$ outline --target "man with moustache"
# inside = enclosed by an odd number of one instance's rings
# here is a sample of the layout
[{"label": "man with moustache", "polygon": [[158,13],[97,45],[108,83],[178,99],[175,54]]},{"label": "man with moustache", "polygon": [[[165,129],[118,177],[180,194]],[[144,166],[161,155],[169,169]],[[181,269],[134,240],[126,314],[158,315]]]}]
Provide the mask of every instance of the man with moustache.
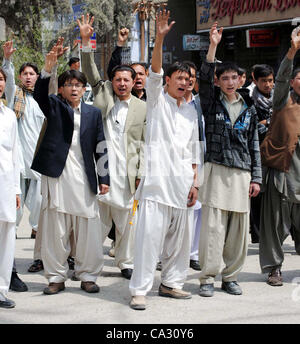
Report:
[{"label": "man with moustache", "polygon": [[131,210],[133,206],[135,192],[141,177],[143,169],[144,135],[146,111],[146,103],[131,94],[135,81],[135,70],[127,65],[116,66],[112,71],[112,81],[102,81],[94,60],[94,55],[89,46],[89,39],[93,32],[92,24],[94,19],[87,14],[86,18],[82,15],[81,22],[78,20],[83,47],[81,60],[83,72],[87,75],[88,82],[92,86],[94,97],[94,106],[101,109],[105,134],[108,146],[109,165],[111,181],[109,194],[99,197],[100,213],[104,241],[112,226],[113,221],[115,224],[116,232],[115,255],[115,264],[120,268],[122,276],[127,279],[131,278],[133,267],[133,259],[136,215],[131,226]]}]

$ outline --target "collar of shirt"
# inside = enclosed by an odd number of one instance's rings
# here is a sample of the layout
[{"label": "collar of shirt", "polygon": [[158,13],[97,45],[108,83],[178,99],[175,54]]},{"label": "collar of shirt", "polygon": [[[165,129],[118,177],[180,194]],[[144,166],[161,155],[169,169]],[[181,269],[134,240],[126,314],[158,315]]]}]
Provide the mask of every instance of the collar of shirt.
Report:
[{"label": "collar of shirt", "polygon": [[238,102],[242,102],[244,104],[245,102],[241,95],[237,92],[235,93],[237,98],[233,101],[231,103],[228,99],[227,95],[221,91],[220,94],[220,100],[225,102],[231,105],[236,103]]},{"label": "collar of shirt", "polygon": [[133,97],[129,96],[131,97],[125,100],[121,100],[115,95],[114,94],[115,105],[121,106],[120,105],[122,104],[127,105],[129,107],[130,102],[132,98]]},{"label": "collar of shirt", "polygon": [[67,104],[71,107],[74,112],[74,113],[79,114],[81,114],[81,103],[82,103],[80,99],[80,104],[75,108],[73,108],[71,104],[67,101]]},{"label": "collar of shirt", "polygon": [[129,99],[125,100],[121,100],[117,97],[115,95],[115,104],[111,111],[111,114],[113,122],[119,125],[121,125],[122,131],[124,128],[128,111],[130,102],[131,100],[131,96]]},{"label": "collar of shirt", "polygon": [[[169,101],[177,106],[178,106],[177,103],[177,99],[172,97],[172,95],[171,97],[167,91],[165,94],[164,92],[164,94],[168,101]],[[185,98],[183,96],[182,100],[183,98],[183,101],[181,105],[180,106],[186,105],[187,103]]]},{"label": "collar of shirt", "polygon": [[1,98],[0,103],[0,113],[4,113],[5,106]]}]

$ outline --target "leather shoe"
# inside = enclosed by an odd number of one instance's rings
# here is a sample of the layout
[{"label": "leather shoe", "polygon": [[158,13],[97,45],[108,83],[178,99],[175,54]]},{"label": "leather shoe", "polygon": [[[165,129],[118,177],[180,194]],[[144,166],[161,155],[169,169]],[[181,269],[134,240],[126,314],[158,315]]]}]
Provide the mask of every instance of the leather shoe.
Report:
[{"label": "leather shoe", "polygon": [[200,271],[201,269],[201,268],[198,261],[196,260],[190,260],[190,268],[194,269],[192,270]]},{"label": "leather shoe", "polygon": [[88,293],[98,293],[100,290],[99,286],[94,282],[90,281],[82,281],[81,284],[81,289],[82,289]]},{"label": "leather shoe", "polygon": [[122,276],[127,279],[130,280],[132,275],[133,269],[122,269],[121,272]]},{"label": "leather shoe", "polygon": [[280,269],[278,268],[274,268],[269,274],[268,278],[267,283],[272,286],[282,286],[283,284],[281,273]]},{"label": "leather shoe", "polygon": [[212,297],[214,294],[214,284],[210,283],[211,284],[201,284],[200,286],[199,295],[203,297]]},{"label": "leather shoe", "polygon": [[0,300],[0,308],[13,308],[15,307],[15,303],[14,301],[7,298],[4,299],[6,300]]},{"label": "leather shoe", "polygon": [[49,283],[48,287],[45,288],[43,292],[45,293],[43,294],[50,295],[57,294],[59,292],[65,289],[65,285],[64,282],[56,283],[53,282]]},{"label": "leather shoe", "polygon": [[38,259],[36,260],[34,260],[33,264],[28,268],[28,272],[38,272],[43,270],[44,269],[42,260]]},{"label": "leather shoe", "polygon": [[132,309],[137,310],[144,310],[146,309],[146,305],[145,296],[141,295],[135,295],[137,296],[133,296],[129,304]]},{"label": "leather shoe", "polygon": [[224,282],[223,280],[222,284],[221,289],[232,295],[240,295],[242,294],[242,290],[236,281]]},{"label": "leather shoe", "polygon": [[159,289],[159,295],[161,296],[174,298],[179,299],[189,299],[192,297],[191,293],[183,291],[183,290],[175,288],[168,287],[162,284],[160,284]]},{"label": "leather shoe", "polygon": [[31,235],[31,239],[36,239],[36,235],[37,231],[34,229],[32,229]]},{"label": "leather shoe", "polygon": [[28,291],[28,287],[27,286],[19,277],[16,272],[12,272],[10,284],[9,289],[10,289],[17,292],[23,292]]}]

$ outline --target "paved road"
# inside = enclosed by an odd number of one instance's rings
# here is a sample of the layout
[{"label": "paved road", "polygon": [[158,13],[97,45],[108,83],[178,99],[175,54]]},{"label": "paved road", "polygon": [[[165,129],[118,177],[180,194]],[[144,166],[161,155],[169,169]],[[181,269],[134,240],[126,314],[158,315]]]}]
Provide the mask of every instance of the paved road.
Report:
[{"label": "paved road", "polygon": [[[114,265],[114,260],[107,255],[110,244],[109,238],[105,243],[105,263],[103,271],[97,282],[100,286],[101,290],[99,294],[88,294],[80,289],[80,282],[68,280],[64,291],[56,295],[46,296],[41,292],[47,283],[42,273],[30,273],[26,271],[32,261],[34,242],[30,237],[31,230],[25,216],[19,229],[15,256],[20,277],[27,283],[29,291],[22,293],[10,292],[8,296],[16,302],[16,307],[12,309],[0,309],[0,324],[225,324],[232,323],[247,324],[252,323],[256,324],[267,323],[275,324],[282,323],[300,323],[300,257],[295,253],[292,240],[288,238],[284,246],[285,252],[285,260],[283,270],[283,275],[285,282],[283,287],[270,287],[265,283],[266,275],[259,273],[258,244],[250,244],[246,263],[239,279],[243,292],[243,296],[232,296],[225,293],[220,289],[220,278],[217,279],[215,296],[211,298],[203,298],[198,295],[199,284],[198,279],[198,272],[190,269],[184,289],[194,294],[191,300],[177,300],[159,297],[157,293],[160,273],[156,272],[155,282],[152,290],[147,297],[148,306],[146,311],[135,311],[129,308],[130,295],[128,289],[128,280],[122,278],[119,271]],[[295,284],[298,280],[299,285]]]}]

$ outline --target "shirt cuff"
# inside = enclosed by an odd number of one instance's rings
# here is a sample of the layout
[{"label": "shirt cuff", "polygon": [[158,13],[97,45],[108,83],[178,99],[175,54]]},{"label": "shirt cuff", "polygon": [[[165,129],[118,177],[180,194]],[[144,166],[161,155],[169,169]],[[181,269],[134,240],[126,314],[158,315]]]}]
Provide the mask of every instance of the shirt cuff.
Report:
[{"label": "shirt cuff", "polygon": [[92,50],[90,46],[84,46],[83,44],[82,48],[82,52],[88,53],[92,52]]},{"label": "shirt cuff", "polygon": [[41,77],[42,79],[49,78],[51,75],[51,73],[46,72],[43,68],[41,71]]}]

